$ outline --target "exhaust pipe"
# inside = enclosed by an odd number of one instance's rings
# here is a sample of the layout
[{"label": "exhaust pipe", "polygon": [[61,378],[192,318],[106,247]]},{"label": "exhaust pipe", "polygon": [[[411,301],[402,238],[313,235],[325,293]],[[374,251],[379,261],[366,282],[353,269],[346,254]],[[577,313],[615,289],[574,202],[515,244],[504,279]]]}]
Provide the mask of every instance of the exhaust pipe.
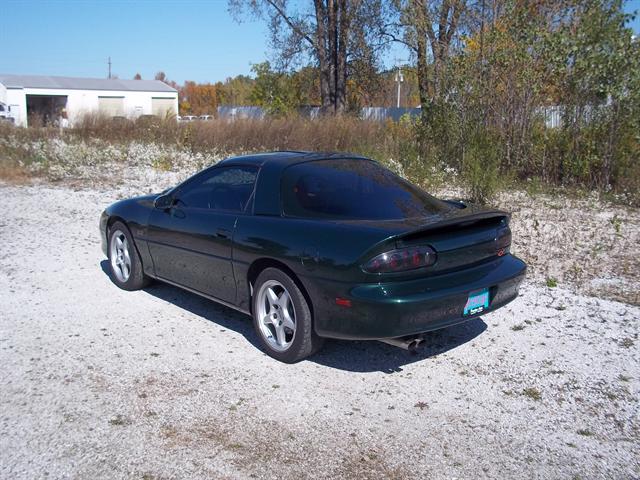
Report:
[{"label": "exhaust pipe", "polygon": [[410,352],[410,353],[414,353],[420,345],[424,340],[424,336],[413,336],[411,337],[402,337],[396,338],[380,339],[379,341],[387,344],[401,348]]}]

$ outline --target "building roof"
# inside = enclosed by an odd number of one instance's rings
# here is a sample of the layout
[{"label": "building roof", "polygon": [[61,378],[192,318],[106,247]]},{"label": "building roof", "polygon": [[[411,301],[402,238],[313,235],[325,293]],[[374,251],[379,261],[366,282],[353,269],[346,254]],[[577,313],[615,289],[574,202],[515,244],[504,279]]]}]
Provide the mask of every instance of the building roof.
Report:
[{"label": "building roof", "polygon": [[155,80],[105,79],[49,76],[0,74],[0,83],[9,88],[26,88],[59,89],[97,90],[116,91],[137,91],[158,92],[175,93],[176,90],[163,82]]}]

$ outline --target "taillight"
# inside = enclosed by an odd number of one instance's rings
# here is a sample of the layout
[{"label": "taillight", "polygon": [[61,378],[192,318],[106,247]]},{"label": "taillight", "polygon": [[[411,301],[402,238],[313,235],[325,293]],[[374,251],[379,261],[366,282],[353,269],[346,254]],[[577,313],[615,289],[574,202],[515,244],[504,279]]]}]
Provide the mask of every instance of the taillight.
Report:
[{"label": "taillight", "polygon": [[511,244],[512,236],[511,231],[509,227],[502,227],[498,232],[496,239],[496,252],[498,256],[502,256],[509,252],[509,248]]},{"label": "taillight", "polygon": [[365,264],[363,268],[366,272],[373,273],[392,273],[406,271],[430,266],[434,264],[436,260],[436,252],[431,247],[425,246],[418,246],[392,250],[378,255]]}]

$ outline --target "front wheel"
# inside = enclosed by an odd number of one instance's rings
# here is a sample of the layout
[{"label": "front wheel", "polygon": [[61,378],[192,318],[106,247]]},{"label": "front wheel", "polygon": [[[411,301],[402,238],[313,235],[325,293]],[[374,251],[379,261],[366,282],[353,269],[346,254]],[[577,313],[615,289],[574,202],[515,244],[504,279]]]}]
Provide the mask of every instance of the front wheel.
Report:
[{"label": "front wheel", "polygon": [[127,226],[121,222],[115,222],[109,230],[108,254],[110,267],[113,281],[119,287],[125,290],[137,290],[145,287],[149,282],[149,278],[144,274],[141,259],[135,246],[133,238]]},{"label": "front wheel", "polygon": [[323,345],[323,339],[317,336],[313,330],[312,316],[308,302],[296,284],[287,274],[275,268],[266,268],[257,278],[254,290],[255,294],[253,298],[253,317],[254,327],[262,344],[268,355],[278,360],[288,363],[294,363],[315,353]]}]

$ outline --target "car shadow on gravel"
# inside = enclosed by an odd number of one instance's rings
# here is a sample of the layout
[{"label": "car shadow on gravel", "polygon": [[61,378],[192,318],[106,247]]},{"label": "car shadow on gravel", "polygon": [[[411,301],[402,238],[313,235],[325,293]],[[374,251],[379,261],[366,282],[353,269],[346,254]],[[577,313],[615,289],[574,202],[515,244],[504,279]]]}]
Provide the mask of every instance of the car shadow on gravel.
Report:
[{"label": "car shadow on gravel", "polygon": [[[352,372],[380,372],[389,373],[400,372],[404,366],[434,357],[473,340],[487,329],[486,323],[480,318],[475,318],[464,323],[425,334],[425,340],[415,352],[411,353],[400,348],[375,341],[350,341],[328,340],[321,351],[306,360],[328,367]],[[145,292],[205,319],[225,329],[232,330],[242,335],[256,348],[261,349],[249,317],[235,310],[185,290],[160,282],[155,282],[144,290]],[[111,278],[108,261],[102,260],[100,265],[104,273]]]},{"label": "car shadow on gravel", "polygon": [[[231,308],[177,287],[159,281],[155,281],[150,285],[142,290],[159,299],[173,304],[178,307],[207,320],[225,329],[232,330],[242,335],[255,347],[260,349],[260,345],[256,337],[250,317]],[[108,260],[103,260],[99,265],[112,282]]]},{"label": "car shadow on gravel", "polygon": [[425,338],[420,347],[413,354],[400,348],[375,341],[348,341],[332,340],[327,342],[322,350],[314,356],[310,360],[322,365],[342,370],[358,372],[377,372],[392,373],[402,371],[403,367],[409,364],[426,360],[439,355],[473,340],[487,329],[487,325],[481,318],[477,317],[468,321],[468,322],[425,334]]}]

